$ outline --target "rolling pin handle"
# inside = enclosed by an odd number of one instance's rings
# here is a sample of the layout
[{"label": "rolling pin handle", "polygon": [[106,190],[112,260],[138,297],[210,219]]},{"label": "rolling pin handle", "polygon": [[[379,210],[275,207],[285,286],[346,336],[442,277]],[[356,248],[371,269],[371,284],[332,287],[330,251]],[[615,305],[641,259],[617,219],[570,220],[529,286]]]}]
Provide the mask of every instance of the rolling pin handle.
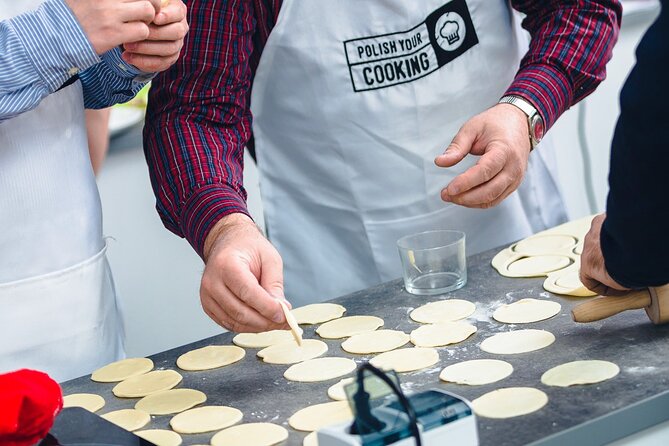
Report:
[{"label": "rolling pin handle", "polygon": [[575,322],[587,323],[605,319],[627,310],[642,309],[649,307],[651,304],[651,297],[648,290],[636,291],[620,297],[600,297],[589,300],[589,301],[579,305],[572,310],[572,317]]}]

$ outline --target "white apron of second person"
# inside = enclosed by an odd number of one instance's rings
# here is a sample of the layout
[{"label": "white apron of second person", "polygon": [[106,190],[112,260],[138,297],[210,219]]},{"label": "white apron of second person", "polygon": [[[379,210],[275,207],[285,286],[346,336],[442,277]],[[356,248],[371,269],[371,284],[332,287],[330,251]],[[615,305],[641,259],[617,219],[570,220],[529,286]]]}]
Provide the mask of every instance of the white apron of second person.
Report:
[{"label": "white apron of second person", "polygon": [[284,259],[286,295],[295,306],[325,300],[402,276],[396,241],[404,235],[435,229],[456,229],[466,232],[467,255],[509,243],[566,220],[565,209],[556,183],[552,147],[545,142],[532,153],[522,186],[497,207],[486,210],[470,209],[442,202],[440,190],[478,160],[471,155],[452,169],[435,167],[434,158],[444,151],[464,121],[495,104],[512,81],[527,43],[506,0],[431,0],[422,2],[335,0],[327,2],[284,1],[278,21],[267,42],[254,81],[251,108],[254,115],[253,126],[268,235]]},{"label": "white apron of second person", "polygon": [[110,270],[105,254],[106,248],[102,233],[101,205],[89,157],[81,82],[77,81],[44,99],[35,109],[0,123],[0,259],[0,373],[24,367],[44,371],[59,382],[80,376],[123,356],[123,327]]}]

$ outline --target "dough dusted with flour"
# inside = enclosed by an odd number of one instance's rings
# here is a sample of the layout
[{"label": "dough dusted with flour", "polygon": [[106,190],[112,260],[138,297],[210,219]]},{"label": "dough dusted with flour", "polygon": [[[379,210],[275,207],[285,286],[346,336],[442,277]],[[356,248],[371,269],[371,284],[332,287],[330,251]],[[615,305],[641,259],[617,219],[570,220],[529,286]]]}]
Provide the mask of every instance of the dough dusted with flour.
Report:
[{"label": "dough dusted with flour", "polygon": [[135,405],[135,409],[154,415],[164,415],[182,412],[206,401],[207,397],[203,392],[192,389],[170,389],[172,390],[163,391],[151,394],[139,400]]},{"label": "dough dusted with flour", "polygon": [[348,377],[350,378],[345,378],[341,380],[337,383],[328,388],[327,394],[330,398],[334,400],[339,401],[347,400],[347,397],[344,388],[347,385],[355,381],[355,377]]},{"label": "dough dusted with flour", "polygon": [[235,345],[247,348],[265,348],[275,344],[286,342],[294,339],[290,330],[272,330],[259,333],[241,333],[236,335],[232,340]]},{"label": "dough dusted with flour", "polygon": [[174,370],[156,370],[145,374],[129,378],[117,384],[111,391],[118,397],[127,398],[132,398],[143,397],[158,392],[171,389],[181,382],[182,376]]},{"label": "dough dusted with flour", "polygon": [[158,446],[178,446],[182,443],[182,439],[180,435],[172,431],[160,429],[150,429],[148,430],[136,431],[135,434],[140,437],[151,442]]},{"label": "dough dusted with flour", "polygon": [[512,324],[521,323],[530,323],[545,320],[559,314],[561,307],[559,303],[552,301],[527,298],[509,304],[503,305],[493,312],[493,318],[499,322]]},{"label": "dough dusted with flour", "polygon": [[153,360],[146,358],[129,358],[123,360],[117,361],[109,364],[93,372],[91,378],[93,381],[106,383],[109,382],[119,382],[134,376],[137,376],[148,372],[152,370],[154,366]]},{"label": "dough dusted with flour", "polygon": [[121,409],[101,415],[102,418],[107,420],[128,431],[134,431],[142,428],[150,422],[151,417],[148,413],[134,409]]},{"label": "dough dusted with flour", "polygon": [[393,370],[399,373],[410,372],[426,368],[436,364],[439,360],[439,355],[436,349],[430,348],[412,347],[414,348],[405,348],[386,352],[372,358],[369,362],[375,367],[386,370]]},{"label": "dough dusted with flour", "polygon": [[511,375],[513,371],[512,365],[504,361],[491,359],[480,359],[476,360],[471,360],[453,364],[443,369],[439,376],[442,381],[471,386],[490,384],[501,380]]},{"label": "dough dusted with flour", "polygon": [[274,364],[291,364],[315,358],[324,354],[328,349],[327,344],[319,340],[311,339],[305,339],[300,347],[293,338],[291,341],[275,344],[259,351],[257,354],[264,362]]},{"label": "dough dusted with flour", "polygon": [[357,367],[355,361],[347,358],[335,357],[327,357],[323,358],[316,358],[295,364],[288,368],[284,373],[284,377],[290,381],[305,382],[312,382],[325,381],[346,375],[354,371]]},{"label": "dough dusted with flour", "polygon": [[375,330],[383,326],[384,322],[381,318],[374,316],[348,316],[329,321],[318,327],[316,333],[323,338],[328,339],[339,339],[351,336],[365,332]]},{"label": "dough dusted with flour", "polygon": [[469,317],[475,312],[476,307],[474,303],[459,299],[449,299],[429,303],[413,310],[410,314],[410,318],[418,323],[431,324],[455,321]]},{"label": "dough dusted with flour", "polygon": [[170,420],[170,426],[176,432],[184,434],[193,434],[210,432],[224,429],[233,425],[242,420],[243,416],[242,412],[238,409],[226,406],[204,406],[187,410],[176,415]]},{"label": "dough dusted with flour", "polygon": [[347,401],[337,401],[313,405],[300,410],[291,416],[288,421],[290,426],[297,430],[309,432],[315,431],[327,425],[339,423],[354,418]]},{"label": "dough dusted with flour", "polygon": [[350,353],[357,354],[364,354],[386,352],[400,347],[406,344],[410,340],[410,336],[402,331],[392,330],[379,330],[361,333],[350,337],[342,343],[342,349]]},{"label": "dough dusted with flour", "polygon": [[612,362],[599,360],[580,360],[559,365],[545,372],[540,379],[542,383],[550,386],[567,387],[575,385],[580,385],[598,383],[612,378],[619,374],[620,368]]},{"label": "dough dusted with flour", "polygon": [[292,313],[299,324],[319,324],[342,317],[346,310],[344,306],[332,303],[317,303],[303,306],[292,310]]},{"label": "dough dusted with flour", "polygon": [[500,389],[487,393],[472,401],[472,407],[476,415],[488,418],[504,419],[528,414],[539,410],[547,404],[548,398],[546,394],[538,389],[526,387],[512,387]]},{"label": "dough dusted with flour", "polygon": [[199,371],[217,368],[229,365],[241,360],[245,356],[245,352],[242,348],[235,346],[207,346],[205,347],[190,351],[180,356],[177,360],[177,366],[183,370],[190,371]]},{"label": "dough dusted with flour", "polygon": [[288,431],[281,426],[271,423],[248,423],[226,428],[212,437],[211,442],[211,446],[272,446],[283,442],[288,439]]},{"label": "dough dusted with flour", "polygon": [[85,409],[91,412],[95,412],[99,410],[105,406],[105,402],[104,398],[99,395],[95,394],[85,393],[77,393],[63,397],[63,407],[80,407]]},{"label": "dough dusted with flour", "polygon": [[555,336],[548,331],[532,329],[525,329],[523,330],[518,330],[497,334],[484,340],[480,346],[483,351],[495,354],[518,354],[538,350],[546,347],[552,344],[555,340]]},{"label": "dough dusted with flour", "polygon": [[443,322],[435,324],[428,324],[420,327],[411,332],[411,342],[418,347],[439,347],[457,343],[464,341],[477,331],[476,327],[468,323],[460,321],[454,322]]}]

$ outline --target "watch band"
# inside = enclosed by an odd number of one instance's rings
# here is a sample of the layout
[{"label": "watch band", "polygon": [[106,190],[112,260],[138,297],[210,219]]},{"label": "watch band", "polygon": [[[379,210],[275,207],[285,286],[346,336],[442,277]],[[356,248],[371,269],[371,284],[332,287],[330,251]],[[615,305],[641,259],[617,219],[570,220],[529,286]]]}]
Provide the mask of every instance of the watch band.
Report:
[{"label": "watch band", "polygon": [[513,105],[521,110],[527,116],[528,122],[529,135],[531,150],[533,150],[540,141],[543,135],[536,135],[535,132],[534,124],[536,120],[540,120],[543,126],[543,119],[538,111],[530,102],[519,96],[509,95],[502,97],[499,101],[499,103],[507,103]]}]

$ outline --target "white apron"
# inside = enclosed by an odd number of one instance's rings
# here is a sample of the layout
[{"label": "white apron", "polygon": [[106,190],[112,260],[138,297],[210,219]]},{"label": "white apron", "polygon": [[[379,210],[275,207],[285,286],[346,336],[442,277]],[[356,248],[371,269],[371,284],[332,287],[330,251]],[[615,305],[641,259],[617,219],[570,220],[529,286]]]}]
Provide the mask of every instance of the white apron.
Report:
[{"label": "white apron", "polygon": [[263,53],[254,81],[251,105],[261,187],[269,237],[283,257],[286,294],[295,306],[327,299],[402,276],[396,242],[401,236],[432,229],[459,229],[467,233],[467,254],[472,254],[511,242],[567,219],[554,176],[551,147],[546,143],[532,153],[525,180],[519,190],[494,209],[476,210],[442,202],[439,191],[478,159],[470,156],[452,169],[436,168],[433,158],[443,152],[464,121],[495,104],[513,80],[526,45],[506,0],[427,0],[422,2],[335,0],[329,2],[285,0]]},{"label": "white apron", "polygon": [[0,373],[22,367],[45,371],[59,382],[86,374],[98,367],[123,356],[123,330],[111,275],[105,254],[106,249],[102,233],[101,205],[89,158],[81,83],[77,82],[43,99],[37,108],[0,124]]}]

